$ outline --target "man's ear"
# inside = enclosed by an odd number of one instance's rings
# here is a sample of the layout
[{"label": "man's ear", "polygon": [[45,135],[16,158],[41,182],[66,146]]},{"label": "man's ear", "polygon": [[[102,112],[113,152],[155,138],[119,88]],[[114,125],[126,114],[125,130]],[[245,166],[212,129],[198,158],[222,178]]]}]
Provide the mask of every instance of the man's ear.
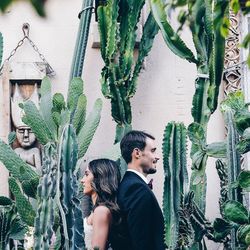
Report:
[{"label": "man's ear", "polygon": [[139,159],[141,157],[141,153],[140,149],[136,148],[134,148],[132,154],[132,158]]}]

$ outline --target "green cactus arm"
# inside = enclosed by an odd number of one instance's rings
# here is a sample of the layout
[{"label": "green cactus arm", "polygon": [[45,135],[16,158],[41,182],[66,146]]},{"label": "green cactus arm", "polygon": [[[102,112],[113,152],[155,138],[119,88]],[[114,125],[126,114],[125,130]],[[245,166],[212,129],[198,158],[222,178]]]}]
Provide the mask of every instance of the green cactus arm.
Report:
[{"label": "green cactus arm", "polygon": [[[142,8],[145,2],[145,0],[131,0],[133,1],[128,1],[128,10],[127,14],[129,14],[121,19],[120,34],[122,40],[123,36],[125,40],[120,47],[120,67],[121,73],[125,78],[125,79],[129,77],[131,73],[132,69],[132,66],[134,62],[134,49],[136,40],[136,36],[137,24],[138,24]],[[128,29],[123,29],[123,24],[121,24],[125,21],[128,24],[124,26]],[[124,35],[122,34],[125,33]]]},{"label": "green cactus arm", "polygon": [[165,224],[165,243],[170,249],[174,249],[178,247],[179,233],[179,228],[180,216],[179,211],[183,202],[183,196],[185,196],[187,191],[188,179],[186,165],[186,130],[183,124],[178,124],[171,122],[166,126],[164,134],[163,145],[163,161],[165,177],[164,185],[163,204],[163,209]]},{"label": "green cactus arm", "polygon": [[23,109],[25,113],[25,114],[22,119],[23,119],[23,122],[29,126],[32,130],[36,136],[39,142],[44,145],[49,142],[49,141],[54,139],[54,136],[43,118],[40,114],[37,108],[33,102],[31,101],[25,101],[21,106]]},{"label": "green cactus arm", "polygon": [[142,68],[142,65],[145,58],[148,54],[152,47],[154,39],[159,30],[159,27],[155,21],[154,17],[153,16],[151,11],[150,13],[145,24],[143,28],[143,32],[139,47],[138,58],[136,62],[131,81],[129,83],[128,96],[129,98],[133,96],[135,94],[136,90],[136,85],[137,79]]},{"label": "green cactus arm", "polygon": [[[193,42],[196,50],[198,63],[199,66],[208,60],[207,55],[207,51],[211,51],[211,44],[206,43],[210,41],[209,38],[205,32],[206,31],[206,27],[209,25],[208,21],[209,21],[206,9],[205,2],[204,0],[197,0],[194,2],[189,2],[190,22],[189,27],[192,33]],[[208,25],[206,26],[204,22],[205,21],[206,21]]]},{"label": "green cactus arm", "polygon": [[100,121],[102,106],[102,101],[101,99],[97,99],[94,105],[93,109],[89,115],[88,115],[86,120],[78,135],[79,151],[78,157],[80,158],[84,156],[87,150],[92,139]]},{"label": "green cactus arm", "polygon": [[210,56],[209,57],[209,67],[210,89],[210,93],[208,101],[208,105],[212,113],[216,110],[218,101],[219,88],[222,80],[222,77],[224,68],[225,46],[225,38],[221,33],[222,20],[226,17],[230,16],[229,15],[229,1],[224,1],[224,3],[216,3],[214,8],[215,10],[214,16],[215,16],[213,24],[213,25],[210,26],[213,27],[213,31],[214,37],[212,45],[212,52]]},{"label": "green cactus arm", "polygon": [[74,77],[70,82],[68,90],[67,101],[67,106],[70,111],[74,113],[74,112],[76,108],[79,96],[83,93],[83,80],[81,78],[77,77]]},{"label": "green cactus arm", "polygon": [[190,180],[190,191],[193,191],[194,195],[194,200],[196,204],[197,204],[199,208],[203,213],[205,212],[206,204],[206,199],[207,181],[207,177],[205,171],[206,164],[207,160],[207,156],[204,156],[202,160],[200,169],[194,169],[192,172]]},{"label": "green cactus arm", "polygon": [[152,12],[156,21],[159,26],[162,33],[164,39],[167,45],[172,52],[178,56],[196,64],[198,62],[197,61],[191,50],[186,46],[184,42],[179,36],[173,29],[167,20],[167,16],[164,9],[164,4],[162,0],[150,0],[150,4]]},{"label": "green cactus arm", "polygon": [[32,169],[30,165],[29,165],[20,158],[10,146],[5,143],[0,139],[0,160],[5,166],[10,173],[17,179],[21,182],[27,180],[29,180],[33,178],[39,178],[39,175]]},{"label": "green cactus arm", "polygon": [[224,113],[225,120],[227,127],[228,131],[227,138],[227,155],[228,163],[227,161],[228,171],[229,190],[228,195],[230,200],[242,201],[242,196],[239,189],[233,189],[233,188],[230,184],[235,182],[240,172],[241,167],[240,160],[240,154],[236,151],[236,146],[239,140],[238,135],[236,131],[235,126],[233,119],[233,114],[231,110],[226,110]]},{"label": "green cactus arm", "polygon": [[80,14],[80,21],[74,52],[74,54],[71,65],[70,80],[74,77],[81,77],[83,68],[83,66],[88,39],[90,23],[91,23],[92,11],[94,0],[84,0],[82,4],[82,8]]},{"label": "green cactus arm", "polygon": [[2,63],[3,49],[3,37],[1,31],[0,33],[0,66]]},{"label": "green cactus arm", "polygon": [[66,125],[61,136],[59,147],[59,156],[57,176],[57,201],[58,205],[64,234],[61,235],[61,240],[64,249],[84,249],[83,226],[83,222],[82,215],[80,207],[80,201],[77,199],[78,185],[77,177],[74,171],[76,167],[77,159],[77,146],[76,135],[74,129],[72,125]]},{"label": "green cactus arm", "polygon": [[51,132],[54,138],[56,137],[57,128],[53,120],[52,113],[53,104],[52,102],[51,87],[51,83],[48,77],[46,77],[42,80],[40,92],[41,93],[40,104],[40,112],[45,122],[50,129]]},{"label": "green cactus arm", "polygon": [[106,64],[107,65],[109,65],[114,58],[115,54],[117,51],[117,45],[118,45],[117,41],[117,37],[118,25],[117,20],[119,12],[119,7],[118,5],[119,1],[109,0],[104,4],[100,3],[97,10],[98,20],[98,26],[100,35],[101,53],[102,57]]},{"label": "green cactus arm", "polygon": [[225,202],[228,201],[228,172],[226,164],[219,159],[217,160],[216,161],[216,168],[220,181],[220,196],[219,200],[220,212],[223,216],[223,207],[222,207]]},{"label": "green cactus arm", "polygon": [[108,64],[108,61],[106,61],[106,55],[107,39],[108,29],[110,21],[109,16],[110,18],[110,16],[106,14],[107,10],[110,6],[109,5],[110,1],[108,2],[107,3],[107,7],[103,6],[104,5],[99,5],[97,9],[98,21],[98,27],[100,38],[100,49],[103,60],[107,62]]},{"label": "green cactus arm", "polygon": [[66,107],[64,97],[61,93],[55,93],[53,96],[52,102],[53,104],[53,109],[52,107],[53,112],[56,112],[61,113],[62,110],[65,109],[65,105]]},{"label": "green cactus arm", "polygon": [[208,95],[209,85],[209,79],[206,79],[201,77],[197,77],[195,84],[195,93],[193,97],[192,104],[192,109],[191,111],[194,121],[203,125],[206,126],[211,114],[211,112],[207,104]]},{"label": "green cactus arm", "polygon": [[33,227],[34,226],[35,212],[32,206],[26,197],[22,194],[21,190],[14,177],[9,177],[9,186],[11,191],[15,197],[16,205],[18,212],[20,215],[23,221],[28,225]]},{"label": "green cactus arm", "polygon": [[35,221],[35,230],[34,234],[35,240],[35,246],[34,246],[36,250],[45,249],[49,249],[50,245],[51,238],[53,233],[54,217],[54,200],[56,192],[56,181],[57,161],[56,163],[57,157],[57,153],[55,145],[49,143],[44,146],[43,151],[43,164],[42,169],[43,175],[40,181],[37,194],[38,198],[38,204],[36,216]]},{"label": "green cactus arm", "polygon": [[83,94],[81,94],[78,99],[78,101],[72,122],[74,127],[76,131],[76,134],[78,134],[82,127],[84,123],[86,115],[86,111],[87,99],[85,95]]}]

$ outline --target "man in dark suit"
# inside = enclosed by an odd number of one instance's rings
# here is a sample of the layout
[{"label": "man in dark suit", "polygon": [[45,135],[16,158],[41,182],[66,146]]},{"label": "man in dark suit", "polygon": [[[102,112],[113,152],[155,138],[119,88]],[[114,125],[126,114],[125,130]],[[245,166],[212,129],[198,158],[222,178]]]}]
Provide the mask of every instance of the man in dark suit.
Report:
[{"label": "man in dark suit", "polygon": [[155,138],[147,133],[140,131],[131,131],[123,137],[120,145],[122,156],[128,165],[128,169],[124,176],[119,188],[117,197],[122,216],[122,220],[121,225],[122,231],[119,231],[120,237],[118,245],[113,249],[122,250],[164,250],[164,221],[161,209],[152,191],[148,185],[147,175],[152,174],[156,172],[156,164],[159,159],[156,153]]}]

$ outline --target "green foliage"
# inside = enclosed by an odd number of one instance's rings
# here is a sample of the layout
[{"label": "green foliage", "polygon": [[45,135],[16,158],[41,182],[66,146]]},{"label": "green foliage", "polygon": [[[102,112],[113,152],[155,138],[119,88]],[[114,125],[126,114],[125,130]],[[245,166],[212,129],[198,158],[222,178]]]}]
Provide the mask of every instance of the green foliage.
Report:
[{"label": "green foliage", "polygon": [[249,189],[250,187],[250,171],[246,170],[245,171],[241,171],[237,179],[237,183],[238,182],[240,187],[244,189]]},{"label": "green foliage", "polygon": [[0,141],[0,160],[5,166],[12,175],[13,177],[17,179],[21,182],[32,179],[33,178],[37,178],[38,174],[25,162],[16,154],[12,148],[1,140]]},{"label": "green foliage", "polygon": [[59,148],[57,180],[57,193],[58,201],[57,201],[59,209],[61,224],[62,225],[61,232],[64,232],[61,235],[61,247],[64,249],[83,249],[84,245],[83,228],[82,212],[81,211],[80,202],[77,197],[78,192],[78,188],[77,173],[74,172],[76,165],[78,157],[78,152],[76,136],[74,129],[72,125],[67,125],[64,129],[60,141]]},{"label": "green foliage", "polygon": [[8,144],[11,145],[16,139],[16,133],[17,132],[13,131],[9,133],[8,138]]},{"label": "green foliage", "polygon": [[35,105],[32,101],[27,101],[20,105],[20,107],[24,109],[25,114],[22,119],[24,123],[30,127],[36,136],[39,142],[44,145],[54,139],[54,136],[42,116],[39,111]]},{"label": "green foliage", "polygon": [[[30,3],[40,17],[44,17],[46,16],[45,9],[45,5],[46,1],[44,0],[31,0],[27,1],[30,2]],[[10,5],[16,1],[14,0],[2,0],[0,3],[0,10],[3,12],[5,12]]]},{"label": "green foliage", "polygon": [[56,134],[56,125],[54,121],[53,122],[52,111],[52,106],[53,108],[51,89],[51,83],[48,77],[45,77],[42,81],[40,92],[41,96],[40,101],[40,112],[47,126],[50,130],[52,135]]},{"label": "green foliage", "polygon": [[248,213],[247,209],[239,202],[231,200],[224,204],[224,210],[223,212],[226,219],[235,223],[240,224],[245,224],[249,222]]},{"label": "green foliage", "polygon": [[173,29],[169,23],[167,19],[167,16],[165,12],[164,7],[165,5],[163,1],[159,0],[151,0],[150,3],[151,8],[155,19],[161,30],[164,39],[167,45],[171,50],[174,53],[178,56],[187,60],[190,62],[197,63],[197,61],[191,50],[188,48],[184,42],[179,36]]},{"label": "green foliage", "polygon": [[21,218],[27,225],[32,226],[34,225],[35,211],[34,211],[32,206],[26,197],[23,195],[19,186],[14,177],[9,177],[9,187],[11,191],[15,197],[16,206],[19,214],[20,214]]},{"label": "green foliage", "polygon": [[56,148],[54,144],[48,144],[44,146],[43,163],[43,175],[40,181],[38,188],[38,206],[35,221],[35,234],[34,232],[35,240],[35,249],[39,250],[42,249],[49,249],[51,239],[53,232],[54,218],[55,214],[54,207],[54,200],[56,193],[56,178],[57,170],[56,153]]},{"label": "green foliage", "polygon": [[102,103],[101,99],[97,99],[94,105],[94,107],[92,111],[88,116],[78,135],[79,150],[79,154],[78,156],[79,158],[83,157],[86,152],[93,137],[98,125],[100,121],[100,114],[102,107]]},{"label": "green foliage", "polygon": [[0,229],[1,227],[0,234],[0,249],[3,250],[7,249],[9,245],[9,240],[12,239],[20,240],[24,239],[24,235],[27,230],[27,226],[21,221],[20,217],[17,212],[17,210],[14,203],[8,204],[7,205],[5,201],[4,203],[2,198],[0,201]]},{"label": "green foliage", "polygon": [[140,14],[145,1],[143,0],[122,1],[116,0],[109,0],[104,3],[101,2],[97,9],[101,48],[101,54],[105,65],[102,70],[101,88],[103,95],[107,98],[111,99],[111,113],[113,118],[117,124],[115,143],[120,141],[122,137],[131,127],[131,122],[132,118],[130,100],[135,95],[137,84],[137,80],[145,58],[151,49],[155,35],[156,35],[159,29],[151,13],[148,17],[143,29],[143,34],[140,42],[137,60],[134,54],[134,50],[136,43],[136,32],[138,28]]},{"label": "green foliage", "polygon": [[73,112],[76,108],[79,97],[83,92],[83,82],[81,78],[73,78],[70,83],[69,85],[67,101],[67,106],[70,111]]},{"label": "green foliage", "polygon": [[179,230],[180,216],[179,211],[181,207],[184,203],[183,197],[185,197],[187,193],[188,177],[186,166],[186,130],[183,124],[180,124],[172,122],[167,125],[164,133],[163,146],[163,161],[165,177],[164,185],[163,202],[163,209],[165,224],[165,242],[167,246],[171,249],[176,249],[179,243]]}]

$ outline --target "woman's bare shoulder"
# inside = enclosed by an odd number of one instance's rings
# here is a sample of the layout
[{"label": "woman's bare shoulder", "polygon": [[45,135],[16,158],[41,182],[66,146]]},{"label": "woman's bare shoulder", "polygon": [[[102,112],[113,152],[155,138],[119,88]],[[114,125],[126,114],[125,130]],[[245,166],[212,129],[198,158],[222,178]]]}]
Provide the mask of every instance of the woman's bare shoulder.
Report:
[{"label": "woman's bare shoulder", "polygon": [[104,221],[110,221],[111,219],[111,212],[109,208],[103,205],[99,205],[101,206],[97,206],[94,211],[93,216],[94,219],[96,219]]}]

